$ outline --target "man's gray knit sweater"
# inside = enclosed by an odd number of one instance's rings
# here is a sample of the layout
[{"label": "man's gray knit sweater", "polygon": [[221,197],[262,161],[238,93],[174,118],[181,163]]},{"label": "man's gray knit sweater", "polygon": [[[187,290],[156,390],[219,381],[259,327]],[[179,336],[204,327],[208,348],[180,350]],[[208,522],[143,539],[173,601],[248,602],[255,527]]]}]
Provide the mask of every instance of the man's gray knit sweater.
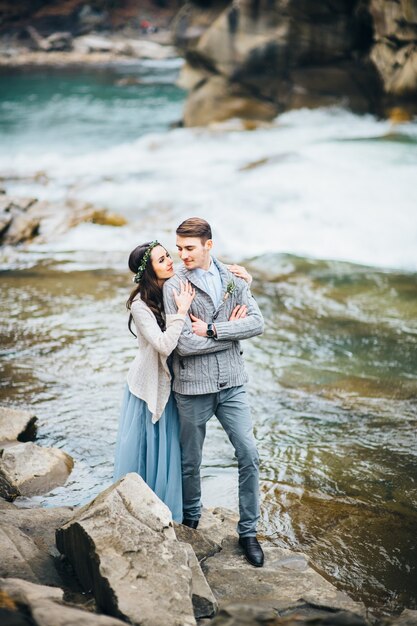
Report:
[{"label": "man's gray knit sweater", "polygon": [[[181,266],[176,275],[166,282],[163,289],[165,310],[167,314],[177,313],[177,308],[173,295],[173,289],[179,291],[180,280],[188,280],[196,288],[196,294],[191,306],[190,313],[208,323],[215,323],[217,338],[200,337],[192,332],[191,319],[187,317],[175,351],[173,355],[173,388],[175,392],[187,395],[198,395],[210,393],[216,393],[220,390],[244,384],[248,379],[245,369],[239,340],[262,334],[264,325],[263,318],[258,306],[251,294],[246,282],[233,275],[223,264],[213,257],[214,262],[219,270],[222,283],[222,298],[220,304],[216,307],[196,273]],[[238,320],[228,321],[235,305],[247,305],[247,317]]]}]

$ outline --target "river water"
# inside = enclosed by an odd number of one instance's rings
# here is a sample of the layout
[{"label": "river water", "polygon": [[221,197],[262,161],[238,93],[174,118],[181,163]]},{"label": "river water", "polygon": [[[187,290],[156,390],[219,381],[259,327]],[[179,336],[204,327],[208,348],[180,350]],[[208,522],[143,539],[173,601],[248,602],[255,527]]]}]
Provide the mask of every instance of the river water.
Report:
[{"label": "river water", "polygon": [[[174,86],[179,60],[86,71],[18,71],[0,76],[0,174],[7,192],[54,201],[85,200],[125,215],[129,224],[121,228],[83,224],[45,243],[1,251],[1,403],[34,408],[39,418],[39,441],[63,448],[75,458],[75,468],[66,485],[45,496],[19,500],[22,506],[81,504],[111,483],[113,453],[125,374],[135,352],[135,341],[127,331],[124,303],[132,285],[125,263],[132,247],[156,236],[174,251],[174,229],[181,219],[195,214],[206,217],[214,227],[216,253],[223,258],[245,263],[254,276],[254,292],[266,319],[265,334],[244,343],[256,435],[261,457],[262,533],[280,545],[306,552],[320,572],[378,614],[395,612],[404,607],[417,608],[417,216],[417,122],[395,126],[368,116],[358,117],[342,109],[289,112],[268,127],[244,132],[238,122],[192,130],[172,127],[180,117],[185,94]],[[216,421],[210,422],[202,472],[205,505],[236,507],[236,467],[231,448]]]}]

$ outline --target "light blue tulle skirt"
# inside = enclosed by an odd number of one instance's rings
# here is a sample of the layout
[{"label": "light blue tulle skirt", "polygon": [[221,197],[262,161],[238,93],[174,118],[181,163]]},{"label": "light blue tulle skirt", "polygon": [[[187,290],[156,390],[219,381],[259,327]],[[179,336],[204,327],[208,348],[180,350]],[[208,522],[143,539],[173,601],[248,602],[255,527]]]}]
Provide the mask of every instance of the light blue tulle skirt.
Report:
[{"label": "light blue tulle skirt", "polygon": [[171,510],[173,519],[178,522],[182,522],[182,494],[181,461],[179,438],[178,412],[174,396],[171,394],[160,420],[154,425],[151,420],[151,414],[145,402],[132,394],[126,385],[121,412],[115,457],[114,480],[117,480],[129,472],[135,472],[139,474],[156,494]]}]

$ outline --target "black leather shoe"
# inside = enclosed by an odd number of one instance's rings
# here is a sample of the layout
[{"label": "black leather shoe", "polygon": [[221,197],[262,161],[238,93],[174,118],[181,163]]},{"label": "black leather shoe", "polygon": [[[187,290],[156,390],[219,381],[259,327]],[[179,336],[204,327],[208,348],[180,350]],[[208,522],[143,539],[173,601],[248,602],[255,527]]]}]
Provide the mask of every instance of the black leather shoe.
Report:
[{"label": "black leather shoe", "polygon": [[245,556],[248,562],[252,565],[256,567],[262,567],[264,563],[264,554],[262,549],[256,537],[254,535],[249,537],[239,537],[239,545],[243,548]]},{"label": "black leather shoe", "polygon": [[193,529],[197,529],[199,522],[199,520],[193,520],[184,518],[182,522],[182,524],[188,527]]}]

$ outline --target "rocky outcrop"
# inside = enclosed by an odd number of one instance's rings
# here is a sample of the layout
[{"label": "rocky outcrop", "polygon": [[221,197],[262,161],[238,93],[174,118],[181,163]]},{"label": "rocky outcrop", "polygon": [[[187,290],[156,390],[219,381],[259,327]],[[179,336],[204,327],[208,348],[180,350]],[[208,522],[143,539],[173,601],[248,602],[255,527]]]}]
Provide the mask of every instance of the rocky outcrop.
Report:
[{"label": "rocky outcrop", "polygon": [[[143,626],[165,624],[179,626],[211,624],[218,626],[268,625],[273,626],[321,626],[330,625],[369,626],[365,607],[338,590],[311,567],[305,555],[275,546],[264,539],[265,565],[262,569],[254,568],[247,563],[237,542],[235,513],[221,508],[204,511],[197,531],[178,525],[174,528],[169,510],[136,474],[130,474],[103,492],[89,504],[75,511],[70,508],[42,509],[21,509],[0,501],[1,518],[0,525],[0,622],[20,626],[71,626],[76,623],[91,626],[114,626],[127,622]],[[111,614],[111,618],[94,612],[90,601],[88,613],[67,599],[76,595],[60,578],[60,571],[54,571],[56,550],[53,537],[56,528],[57,546],[72,565],[85,590],[92,589],[98,610]],[[417,611],[405,610],[401,616],[371,621],[376,626],[417,626]],[[66,588],[65,596],[56,585]],[[42,587],[40,581],[54,586]]]},{"label": "rocky outcrop", "polygon": [[37,417],[32,413],[28,411],[12,408],[4,406],[0,406],[0,444],[17,440],[20,441],[28,441],[34,439],[36,432],[36,427]]},{"label": "rocky outcrop", "polygon": [[105,209],[97,207],[89,203],[68,200],[64,203],[59,204],[41,201],[35,198],[14,197],[3,194],[0,198],[0,245],[16,245],[35,240],[41,242],[58,236],[81,223],[88,222],[102,225],[121,226],[126,225],[126,220],[120,215],[110,212]]},{"label": "rocky outcrop", "polygon": [[89,504],[78,511],[75,517],[59,530],[56,537],[59,550],[67,556],[84,588],[92,590],[98,607],[105,613],[126,619],[131,623],[146,626],[177,625],[190,626],[195,624],[191,596],[191,572],[188,562],[187,549],[176,539],[169,510],[137,474],[130,474],[110,487]]},{"label": "rocky outcrop", "polygon": [[200,9],[189,4],[181,10],[174,24],[174,39],[183,51],[186,61],[178,83],[190,91],[184,113],[184,125],[197,126],[234,117],[247,119],[270,120],[280,112],[288,109],[336,104],[348,106],[357,111],[380,113],[399,103],[417,113],[417,63],[416,58],[417,36],[417,0],[357,0],[353,2],[338,0],[322,3],[299,0],[241,0],[228,4],[204,30]]},{"label": "rocky outcrop", "polygon": [[15,578],[0,578],[0,622],[12,626],[73,626],[77,623],[81,626],[121,626],[125,623],[115,618],[95,614],[67,604],[64,600],[64,592],[56,587],[39,585]]},{"label": "rocky outcrop", "polygon": [[408,98],[417,100],[417,0],[402,0],[396,1],[370,0],[369,9],[373,19],[375,34],[375,43],[371,52],[371,57],[383,81],[385,92],[389,95],[392,102]]},{"label": "rocky outcrop", "polygon": [[0,496],[11,501],[19,495],[27,496],[43,494],[65,483],[73,467],[73,460],[69,455],[59,449],[42,447],[30,442],[7,446],[0,450]]}]

